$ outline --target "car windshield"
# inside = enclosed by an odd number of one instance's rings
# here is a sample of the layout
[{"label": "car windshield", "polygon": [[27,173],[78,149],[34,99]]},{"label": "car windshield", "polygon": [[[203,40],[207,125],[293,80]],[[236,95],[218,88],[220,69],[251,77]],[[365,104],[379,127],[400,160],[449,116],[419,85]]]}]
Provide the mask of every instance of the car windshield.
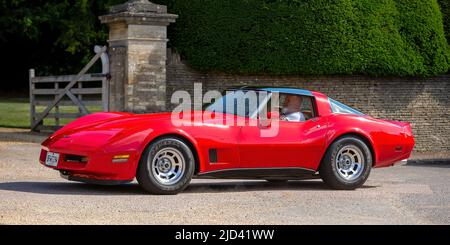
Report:
[{"label": "car windshield", "polygon": [[330,98],[329,99],[329,100],[332,112],[334,113],[345,114],[352,114],[361,115],[365,115],[365,114],[342,103],[337,101]]},{"label": "car windshield", "polygon": [[231,114],[243,117],[250,117],[256,113],[259,108],[259,104],[263,102],[263,101],[267,102],[265,99],[271,94],[265,91],[243,90],[232,90],[230,91],[226,91],[222,97],[217,99],[213,102],[204,106],[205,111],[215,112],[227,114]]}]

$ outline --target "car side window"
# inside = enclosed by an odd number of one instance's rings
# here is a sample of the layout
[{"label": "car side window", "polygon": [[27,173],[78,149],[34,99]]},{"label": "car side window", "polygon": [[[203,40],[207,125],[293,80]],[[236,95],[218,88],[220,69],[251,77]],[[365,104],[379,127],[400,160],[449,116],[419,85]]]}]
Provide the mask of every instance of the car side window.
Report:
[{"label": "car side window", "polygon": [[315,117],[316,115],[314,108],[313,98],[309,96],[305,96],[293,94],[280,94],[279,101],[280,104],[279,107],[280,120],[298,122],[303,122]]},{"label": "car side window", "polygon": [[331,109],[333,113],[344,114],[349,114],[364,115],[363,113],[344,104],[333,99],[329,98],[329,101]]},{"label": "car side window", "polygon": [[316,115],[315,110],[314,112],[313,98],[308,96],[302,96],[303,98],[301,108],[301,112],[305,115],[305,119],[308,120],[315,117]]}]

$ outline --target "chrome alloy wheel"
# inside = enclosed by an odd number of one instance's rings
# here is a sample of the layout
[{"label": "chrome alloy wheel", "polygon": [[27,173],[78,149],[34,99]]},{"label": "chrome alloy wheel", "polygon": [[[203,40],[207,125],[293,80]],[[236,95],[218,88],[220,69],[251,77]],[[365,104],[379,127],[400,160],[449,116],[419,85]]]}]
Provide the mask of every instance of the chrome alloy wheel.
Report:
[{"label": "chrome alloy wheel", "polygon": [[351,181],[356,179],[363,173],[364,167],[364,159],[362,151],[357,147],[353,145],[347,145],[342,148],[338,153],[335,160],[336,164],[336,168],[340,176],[346,180]]},{"label": "chrome alloy wheel", "polygon": [[185,171],[185,160],[181,152],[177,149],[170,147],[159,150],[156,155],[151,159],[149,158],[147,163],[148,163],[153,175],[157,181],[161,184],[166,185],[172,185],[177,183],[182,177]]}]

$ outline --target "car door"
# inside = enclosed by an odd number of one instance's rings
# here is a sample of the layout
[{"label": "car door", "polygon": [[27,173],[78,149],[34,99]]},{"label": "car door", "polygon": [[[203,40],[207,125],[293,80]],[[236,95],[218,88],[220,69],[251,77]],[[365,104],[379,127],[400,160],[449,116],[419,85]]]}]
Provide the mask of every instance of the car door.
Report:
[{"label": "car door", "polygon": [[[239,166],[242,168],[276,168],[297,167],[313,169],[321,159],[326,144],[327,124],[327,119],[323,117],[314,117],[302,122],[285,121],[277,119],[267,126],[262,126],[260,122],[253,122],[253,125],[257,124],[258,126],[244,125],[241,129],[238,140],[238,149],[240,161]],[[268,130],[273,129],[270,127],[278,127],[278,133],[271,137],[263,137],[262,130]],[[253,121],[258,119],[249,119]]]}]

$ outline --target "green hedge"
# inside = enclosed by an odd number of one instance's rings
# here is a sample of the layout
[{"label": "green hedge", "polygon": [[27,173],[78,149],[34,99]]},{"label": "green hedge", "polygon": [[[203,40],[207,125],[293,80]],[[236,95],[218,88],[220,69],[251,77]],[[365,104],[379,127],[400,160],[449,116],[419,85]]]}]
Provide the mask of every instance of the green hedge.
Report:
[{"label": "green hedge", "polygon": [[168,5],[170,11],[180,15],[170,32],[171,43],[193,67],[201,70],[251,74],[346,74],[397,75],[404,76],[437,74],[446,72],[450,65],[450,52],[444,33],[442,17],[437,0],[334,0],[161,0],[153,1]]},{"label": "green hedge", "polygon": [[439,2],[443,14],[444,28],[448,42],[450,43],[450,0],[440,0],[437,2]]}]

